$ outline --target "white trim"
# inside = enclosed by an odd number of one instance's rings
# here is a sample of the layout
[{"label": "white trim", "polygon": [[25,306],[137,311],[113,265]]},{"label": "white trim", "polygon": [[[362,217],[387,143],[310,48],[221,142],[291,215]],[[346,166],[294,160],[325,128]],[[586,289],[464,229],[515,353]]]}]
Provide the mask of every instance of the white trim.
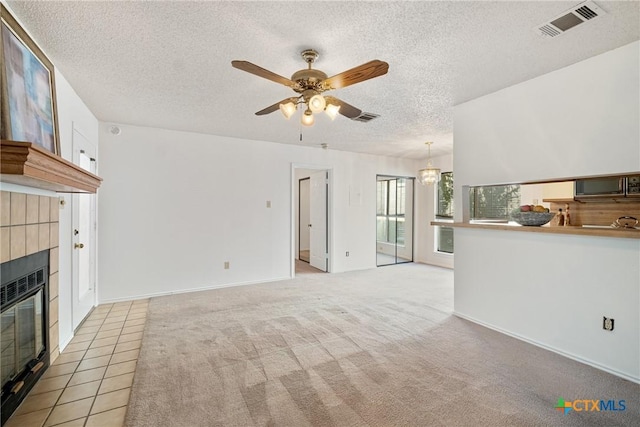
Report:
[{"label": "white trim", "polygon": [[6,182],[0,182],[0,190],[10,192],[29,194],[42,196],[55,197],[59,197],[58,194],[54,191],[47,190],[15,184]]},{"label": "white trim", "polygon": [[110,299],[100,301],[98,306],[104,304],[131,301],[156,297],[173,295],[187,293],[218,289],[232,287],[251,285],[257,284],[274,282],[287,280],[291,280],[291,277],[281,277],[258,281],[239,282],[222,284],[205,286],[201,287],[168,291],[137,295],[133,296]]},{"label": "white trim", "polygon": [[59,342],[59,353],[61,354],[63,351],[75,336],[75,334],[71,334],[71,335],[67,340],[63,342]]},{"label": "white trim", "polygon": [[520,340],[560,355],[617,376],[635,383],[640,384],[640,377],[635,377],[625,373],[616,370],[607,366],[562,350],[557,349],[537,341],[481,321],[469,316],[464,315],[454,310],[453,315],[461,318]]}]

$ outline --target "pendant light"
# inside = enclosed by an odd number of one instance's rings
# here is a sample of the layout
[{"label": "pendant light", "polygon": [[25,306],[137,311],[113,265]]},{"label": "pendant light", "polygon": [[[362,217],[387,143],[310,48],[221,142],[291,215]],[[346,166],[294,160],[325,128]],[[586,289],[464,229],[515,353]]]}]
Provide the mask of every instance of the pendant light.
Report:
[{"label": "pendant light", "polygon": [[428,155],[427,168],[419,170],[417,180],[423,185],[430,185],[436,183],[440,180],[441,172],[439,168],[435,168],[432,166],[430,149],[432,142],[426,142],[429,149]]},{"label": "pendant light", "polygon": [[301,124],[305,126],[312,126],[314,123],[314,117],[312,111],[308,108],[301,117]]}]

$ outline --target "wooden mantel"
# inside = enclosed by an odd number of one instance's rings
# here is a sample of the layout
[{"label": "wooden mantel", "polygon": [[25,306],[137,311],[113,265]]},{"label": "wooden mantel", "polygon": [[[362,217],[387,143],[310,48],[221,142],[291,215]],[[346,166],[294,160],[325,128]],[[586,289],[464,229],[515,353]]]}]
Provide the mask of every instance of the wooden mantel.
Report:
[{"label": "wooden mantel", "polygon": [[102,182],[101,178],[50,152],[32,143],[15,141],[1,140],[0,161],[1,165],[0,174],[0,181],[59,192],[72,193],[95,193]]}]

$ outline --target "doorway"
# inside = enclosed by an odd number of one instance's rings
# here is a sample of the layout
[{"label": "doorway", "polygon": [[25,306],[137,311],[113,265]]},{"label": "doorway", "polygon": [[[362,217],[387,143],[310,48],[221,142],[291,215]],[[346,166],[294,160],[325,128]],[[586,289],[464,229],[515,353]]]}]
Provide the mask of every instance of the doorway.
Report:
[{"label": "doorway", "polygon": [[293,201],[294,227],[292,277],[302,272],[307,273],[314,272],[329,272],[331,268],[330,247],[330,227],[331,223],[329,214],[330,200],[330,170],[322,168],[298,167],[293,167]]},{"label": "doorway", "polygon": [[414,191],[414,178],[378,175],[376,181],[376,266],[383,266],[409,262],[413,262],[413,213]]},{"label": "doorway", "polygon": [[311,218],[310,213],[310,184],[311,180],[310,177],[298,179],[299,184],[298,199],[299,218],[298,225],[298,248],[299,260],[310,263]]},{"label": "doorway", "polygon": [[[74,330],[78,327],[94,306],[96,302],[96,194],[81,193],[72,195],[72,239],[73,243],[72,262],[72,325]],[[92,173],[96,174],[96,148],[83,133],[74,127],[72,143],[73,151],[73,163],[82,168]]]}]

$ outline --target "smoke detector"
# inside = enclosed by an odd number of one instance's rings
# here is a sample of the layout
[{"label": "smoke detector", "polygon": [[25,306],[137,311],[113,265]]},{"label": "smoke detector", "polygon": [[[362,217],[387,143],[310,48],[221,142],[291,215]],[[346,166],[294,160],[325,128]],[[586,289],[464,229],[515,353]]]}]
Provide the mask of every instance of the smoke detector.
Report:
[{"label": "smoke detector", "polygon": [[571,29],[588,21],[592,21],[607,13],[592,1],[585,1],[562,13],[549,21],[535,27],[532,29],[537,33],[547,38],[552,38],[558,36]]}]

